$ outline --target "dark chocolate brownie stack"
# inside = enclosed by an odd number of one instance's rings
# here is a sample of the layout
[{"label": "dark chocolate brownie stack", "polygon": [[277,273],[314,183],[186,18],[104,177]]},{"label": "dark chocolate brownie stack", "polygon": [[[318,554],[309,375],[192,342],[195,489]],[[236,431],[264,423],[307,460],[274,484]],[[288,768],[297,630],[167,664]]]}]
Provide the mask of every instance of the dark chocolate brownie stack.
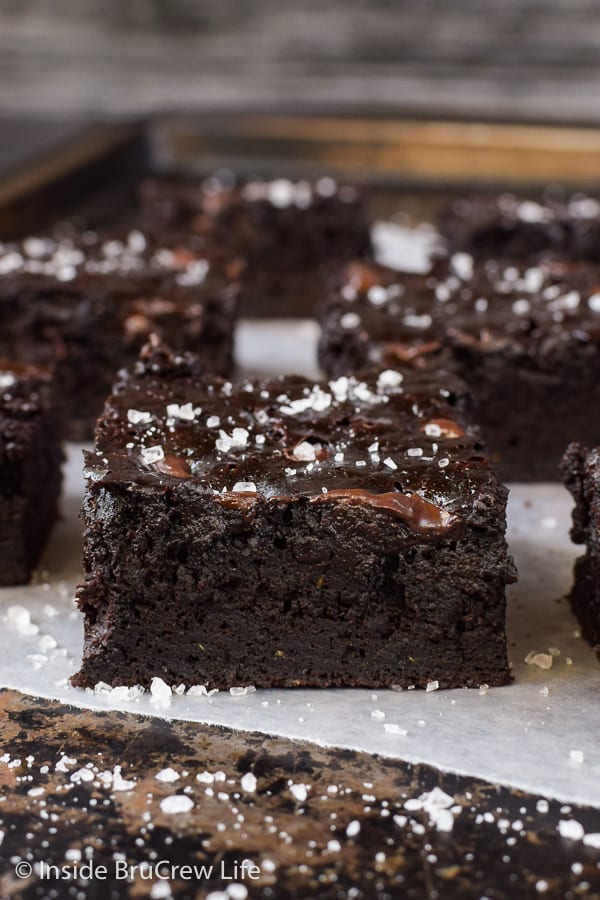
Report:
[{"label": "dark chocolate brownie stack", "polygon": [[237,309],[239,262],[222,258],[220,254],[195,253],[186,248],[149,243],[142,233],[134,230],[124,235],[102,235],[91,232],[59,239],[31,237],[18,244],[0,245],[0,354],[28,363],[53,366],[66,409],[67,433],[71,439],[89,439],[117,369],[134,361],[149,333],[159,333],[178,349],[193,349],[202,355],[206,369],[227,375],[232,365],[233,329]]},{"label": "dark chocolate brownie stack", "polygon": [[441,357],[467,382],[476,403],[475,417],[506,479],[520,481],[557,480],[558,464],[568,442],[575,439],[590,445],[600,442],[600,425],[589,411],[600,403],[600,269],[592,263],[547,260],[528,265],[489,261],[474,266],[470,255],[458,254],[437,263],[426,276],[401,273],[362,261],[348,266],[335,280],[321,309],[322,335],[319,360],[329,375],[358,371],[369,365],[430,365]]},{"label": "dark chocolate brownie stack", "polygon": [[284,686],[425,686],[431,682],[447,687],[505,684],[509,679],[504,632],[505,585],[515,578],[505,541],[506,491],[489,465],[477,431],[464,422],[464,388],[446,371],[383,369],[362,379],[346,376],[316,384],[294,376],[238,384],[202,375],[197,359],[174,356],[155,343],[129,373],[121,373],[97,427],[95,451],[86,455],[84,582],[78,590],[78,603],[85,616],[85,652],[76,685],[148,683],[156,675],[173,684]]},{"label": "dark chocolate brownie stack", "polygon": [[50,530],[57,516],[61,481],[61,419],[50,372],[35,367],[19,365],[6,360],[0,360],[0,586],[27,583],[43,549]]},{"label": "dark chocolate brownie stack", "polygon": [[585,544],[585,554],[576,561],[574,572],[574,583],[570,596],[571,607],[581,626],[583,636],[593,646],[600,659],[600,448],[589,449],[573,442],[568,448],[562,462],[562,473],[565,484],[575,500],[571,537],[576,544]]},{"label": "dark chocolate brownie stack", "polygon": [[221,174],[196,183],[187,181],[157,180],[144,183],[141,189],[142,217],[143,226],[160,241],[183,240],[194,246],[198,240],[225,246],[247,261],[242,281],[241,309],[246,316],[296,317],[312,316],[322,293],[323,282],[322,266],[371,254],[370,223],[364,194],[356,185],[336,183],[331,177],[323,177],[314,182],[279,179],[268,181],[237,181],[230,175]]},{"label": "dark chocolate brownie stack", "polygon": [[538,254],[551,254],[572,259],[600,260],[600,203],[597,199],[579,194],[562,201],[552,200],[539,202],[529,199],[523,199],[509,193],[497,195],[476,195],[455,200],[441,211],[438,221],[438,227],[451,253],[465,251],[478,259],[501,258],[516,260],[527,260]]}]

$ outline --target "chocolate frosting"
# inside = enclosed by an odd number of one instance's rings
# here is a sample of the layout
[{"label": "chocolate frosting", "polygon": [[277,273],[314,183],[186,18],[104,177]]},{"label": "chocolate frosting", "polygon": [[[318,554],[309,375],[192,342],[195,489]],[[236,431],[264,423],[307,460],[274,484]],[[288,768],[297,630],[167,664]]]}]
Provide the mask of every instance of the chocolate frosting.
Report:
[{"label": "chocolate frosting", "polygon": [[447,372],[373,371],[360,378],[343,378],[315,383],[296,376],[243,382],[235,388],[230,382],[199,375],[193,358],[175,357],[159,344],[147,348],[133,371],[121,374],[97,428],[96,451],[87,457],[89,478],[105,483],[119,481],[138,489],[183,490],[206,492],[218,505],[251,514],[259,505],[304,502],[314,504],[359,505],[400,520],[421,535],[448,537],[473,511],[473,498],[495,489],[496,479],[484,456],[477,431],[465,425],[457,400],[459,388]]},{"label": "chocolate frosting", "polygon": [[326,334],[362,347],[364,357],[374,363],[423,363],[421,358],[438,355],[445,350],[455,352],[497,352],[551,359],[555,352],[569,342],[578,345],[600,343],[600,272],[594,263],[541,258],[529,263],[513,264],[493,260],[477,263],[468,254],[460,253],[436,262],[428,274],[399,272],[373,263],[352,263],[335,277],[331,296],[321,312]]}]

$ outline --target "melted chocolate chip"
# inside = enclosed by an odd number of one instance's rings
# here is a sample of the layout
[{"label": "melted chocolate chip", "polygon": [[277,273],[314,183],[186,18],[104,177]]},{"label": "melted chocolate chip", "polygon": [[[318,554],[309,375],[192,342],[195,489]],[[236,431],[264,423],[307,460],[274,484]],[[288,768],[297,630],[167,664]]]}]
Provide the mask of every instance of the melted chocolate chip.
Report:
[{"label": "melted chocolate chip", "polygon": [[443,535],[455,529],[460,522],[459,517],[439,507],[416,494],[408,495],[397,492],[387,492],[380,494],[376,494],[359,489],[351,489],[345,490],[335,489],[325,494],[311,498],[311,503],[321,503],[336,502],[366,506],[391,512],[407,522],[413,530],[423,534],[432,534]]}]

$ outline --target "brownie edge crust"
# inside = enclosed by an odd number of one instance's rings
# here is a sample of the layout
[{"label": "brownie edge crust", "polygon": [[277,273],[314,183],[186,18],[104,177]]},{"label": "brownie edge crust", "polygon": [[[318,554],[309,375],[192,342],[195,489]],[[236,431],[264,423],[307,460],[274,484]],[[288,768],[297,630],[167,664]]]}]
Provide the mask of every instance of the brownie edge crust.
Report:
[{"label": "brownie edge crust", "polygon": [[98,682],[147,686],[154,675],[169,683],[224,688],[235,686],[425,686],[434,680],[442,687],[501,685],[509,680],[505,636],[505,585],[515,578],[505,541],[506,492],[488,463],[477,432],[462,421],[462,391],[448,373],[424,374],[389,370],[317,384],[293,376],[232,386],[229,382],[197,374],[192,357],[175,357],[156,345],[130,373],[122,373],[98,423],[95,452],[88,454],[85,508],[84,583],[78,588],[78,603],[85,617],[84,663],[72,683],[89,688]]},{"label": "brownie edge crust", "polygon": [[570,605],[581,627],[582,635],[592,646],[600,660],[600,448],[588,449],[574,442],[568,448],[562,460],[561,469],[565,485],[574,498],[573,520],[571,536],[574,543],[585,545],[585,553],[576,560],[574,567],[574,581],[569,597]]},{"label": "brownie edge crust", "polygon": [[24,365],[0,358],[0,586],[26,584],[38,562],[52,528],[58,516],[58,506],[62,480],[61,466],[63,461],[62,440],[62,414],[52,373],[47,369]]}]

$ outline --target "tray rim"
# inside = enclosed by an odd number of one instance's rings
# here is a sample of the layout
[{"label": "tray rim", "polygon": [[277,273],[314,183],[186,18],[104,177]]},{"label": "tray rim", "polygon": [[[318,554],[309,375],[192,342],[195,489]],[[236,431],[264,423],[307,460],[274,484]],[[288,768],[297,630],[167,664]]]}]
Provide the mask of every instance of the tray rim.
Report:
[{"label": "tray rim", "polygon": [[242,141],[241,151],[251,148],[285,156],[291,151],[303,161],[317,163],[321,168],[354,173],[363,178],[399,179],[404,183],[428,183],[434,186],[513,184],[517,186],[544,185],[556,181],[569,185],[600,184],[600,128],[592,126],[474,120],[388,116],[359,116],[245,111],[235,112],[188,114],[175,113],[150,117],[145,123],[151,139],[158,146],[172,140],[183,153],[208,153],[217,145],[234,148]]},{"label": "tray rim", "polygon": [[106,160],[128,157],[130,169],[140,178],[152,171],[167,171],[174,154],[185,171],[185,160],[204,160],[206,172],[222,163],[241,170],[245,164],[272,174],[304,174],[330,173],[413,191],[449,192],[497,189],[534,190],[555,183],[574,189],[600,190],[600,127],[532,123],[376,115],[357,115],[244,110],[237,112],[160,113],[121,121],[82,123],[81,132],[22,164],[7,168],[0,183],[0,238],[13,237],[45,191],[53,202],[61,185],[88,185]]}]

